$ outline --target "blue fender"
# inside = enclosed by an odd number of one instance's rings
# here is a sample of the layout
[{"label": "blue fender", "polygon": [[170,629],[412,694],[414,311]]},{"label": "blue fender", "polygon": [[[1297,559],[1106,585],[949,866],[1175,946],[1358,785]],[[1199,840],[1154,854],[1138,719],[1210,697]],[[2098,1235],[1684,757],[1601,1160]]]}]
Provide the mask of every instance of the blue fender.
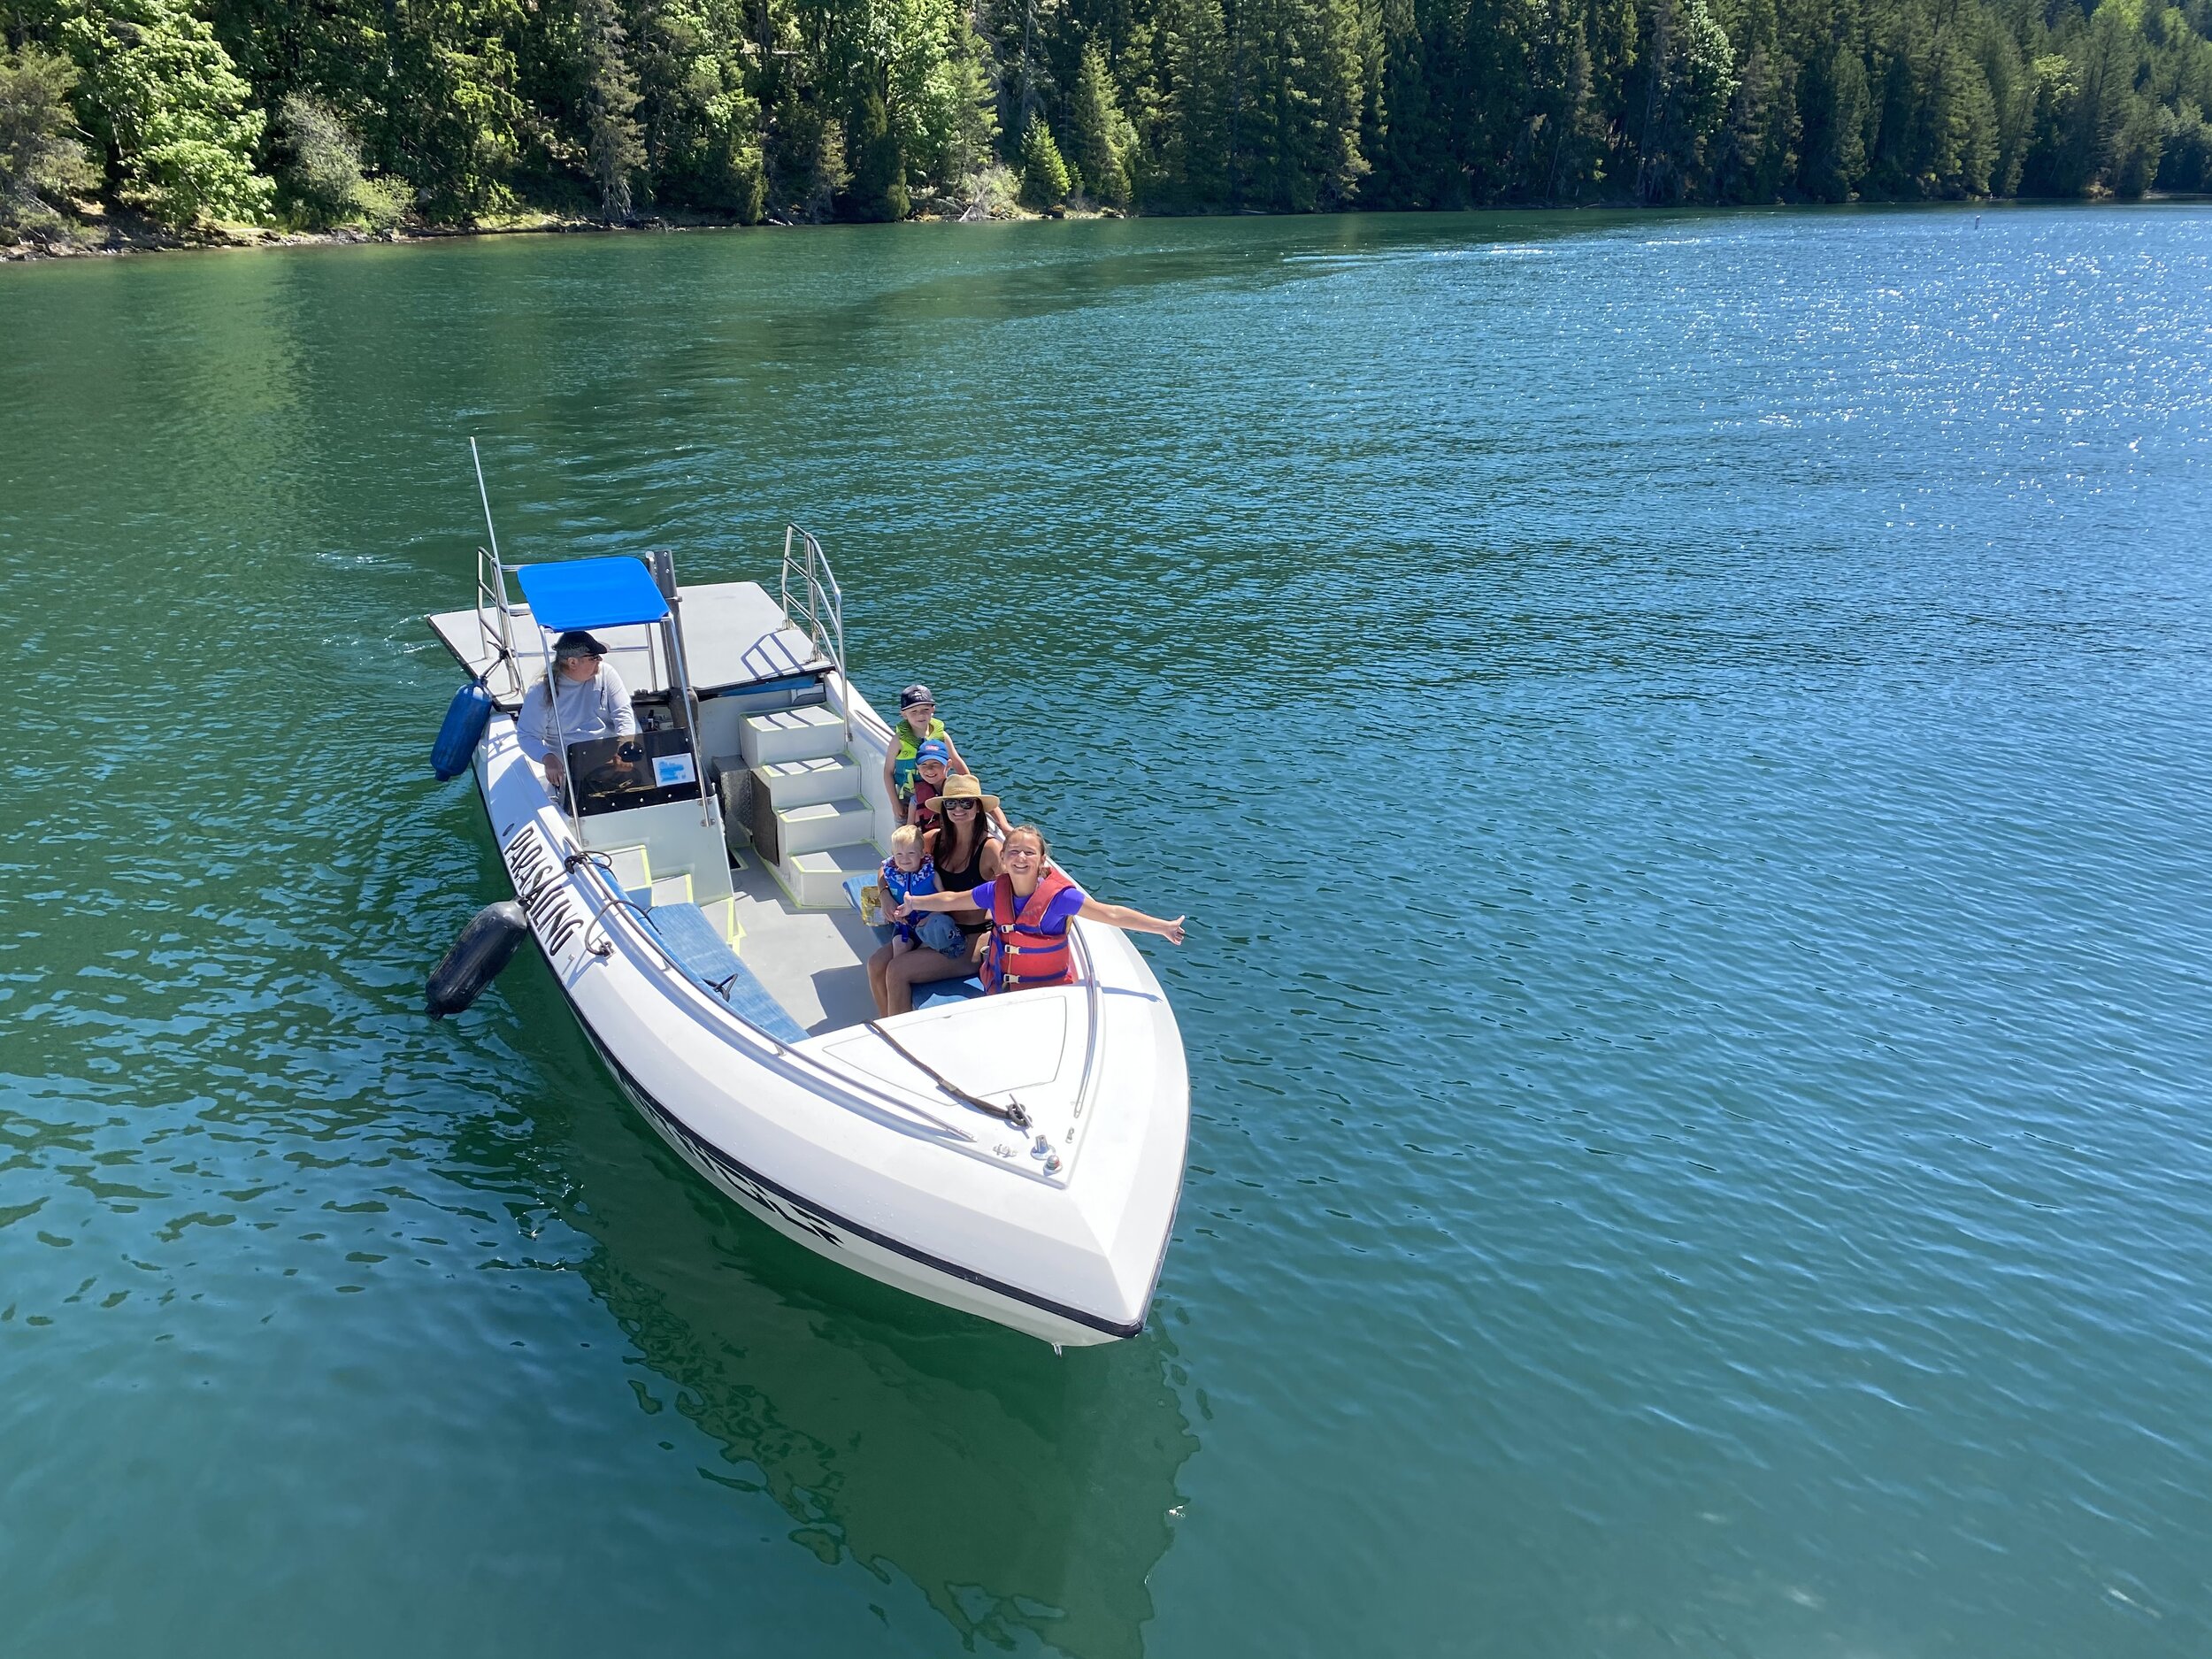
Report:
[{"label": "blue fender", "polygon": [[449,708],[431,756],[434,776],[441,781],[449,780],[470,768],[476,748],[485,732],[493,707],[493,700],[480,680],[472,681],[457,693]]}]

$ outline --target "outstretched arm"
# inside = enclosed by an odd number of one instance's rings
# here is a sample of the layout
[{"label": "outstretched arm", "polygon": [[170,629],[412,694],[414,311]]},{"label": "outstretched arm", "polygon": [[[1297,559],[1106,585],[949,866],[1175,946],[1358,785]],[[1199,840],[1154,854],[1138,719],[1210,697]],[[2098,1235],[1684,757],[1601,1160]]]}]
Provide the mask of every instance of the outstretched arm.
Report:
[{"label": "outstretched arm", "polygon": [[950,771],[962,774],[972,775],[970,767],[960,756],[950,736],[947,734],[938,740],[943,742],[950,756]]},{"label": "outstretched arm", "polygon": [[963,892],[936,892],[910,895],[904,908],[941,911],[952,911],[979,907],[972,904],[972,889]]},{"label": "outstretched arm", "polygon": [[1087,897],[1077,914],[1086,919],[1103,923],[1125,931],[1156,934],[1179,946],[1185,937],[1184,918],[1163,920],[1125,906],[1108,904]]}]

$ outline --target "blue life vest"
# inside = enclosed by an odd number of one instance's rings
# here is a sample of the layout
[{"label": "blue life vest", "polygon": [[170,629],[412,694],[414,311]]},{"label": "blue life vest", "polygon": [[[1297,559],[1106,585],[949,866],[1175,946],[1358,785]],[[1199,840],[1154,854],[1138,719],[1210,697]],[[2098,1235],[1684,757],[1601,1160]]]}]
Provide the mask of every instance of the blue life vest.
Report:
[{"label": "blue life vest", "polygon": [[[914,895],[932,894],[940,891],[933,863],[926,855],[918,869],[910,872],[899,870],[892,859],[885,859],[879,874],[887,920],[892,909]],[[892,920],[896,937],[914,943],[918,922]]]}]

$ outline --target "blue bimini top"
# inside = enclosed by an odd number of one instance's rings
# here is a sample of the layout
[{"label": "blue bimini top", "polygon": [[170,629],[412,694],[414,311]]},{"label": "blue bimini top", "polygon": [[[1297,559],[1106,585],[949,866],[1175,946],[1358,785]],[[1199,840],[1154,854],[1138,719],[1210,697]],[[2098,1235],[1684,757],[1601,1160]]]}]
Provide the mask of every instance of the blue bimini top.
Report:
[{"label": "blue bimini top", "polygon": [[514,567],[515,573],[536,624],[552,633],[652,623],[668,616],[668,606],[644,563],[636,557],[614,556]]}]

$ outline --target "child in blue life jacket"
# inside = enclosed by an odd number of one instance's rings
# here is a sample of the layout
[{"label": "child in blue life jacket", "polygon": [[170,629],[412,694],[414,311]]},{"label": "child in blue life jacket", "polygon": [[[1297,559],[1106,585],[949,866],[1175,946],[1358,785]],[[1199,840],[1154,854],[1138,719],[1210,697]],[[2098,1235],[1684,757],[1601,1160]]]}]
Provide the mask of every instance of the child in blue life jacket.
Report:
[{"label": "child in blue life jacket", "polygon": [[919,743],[911,794],[907,803],[906,823],[926,829],[933,826],[931,806],[945,791],[951,753],[947,744],[931,738]]},{"label": "child in blue life jacket", "polygon": [[949,917],[910,910],[910,898],[939,891],[936,871],[926,851],[922,830],[909,824],[893,831],[890,854],[878,872],[885,916],[895,926],[891,949],[895,956],[919,945],[933,949],[950,957],[964,953],[967,942]]}]

